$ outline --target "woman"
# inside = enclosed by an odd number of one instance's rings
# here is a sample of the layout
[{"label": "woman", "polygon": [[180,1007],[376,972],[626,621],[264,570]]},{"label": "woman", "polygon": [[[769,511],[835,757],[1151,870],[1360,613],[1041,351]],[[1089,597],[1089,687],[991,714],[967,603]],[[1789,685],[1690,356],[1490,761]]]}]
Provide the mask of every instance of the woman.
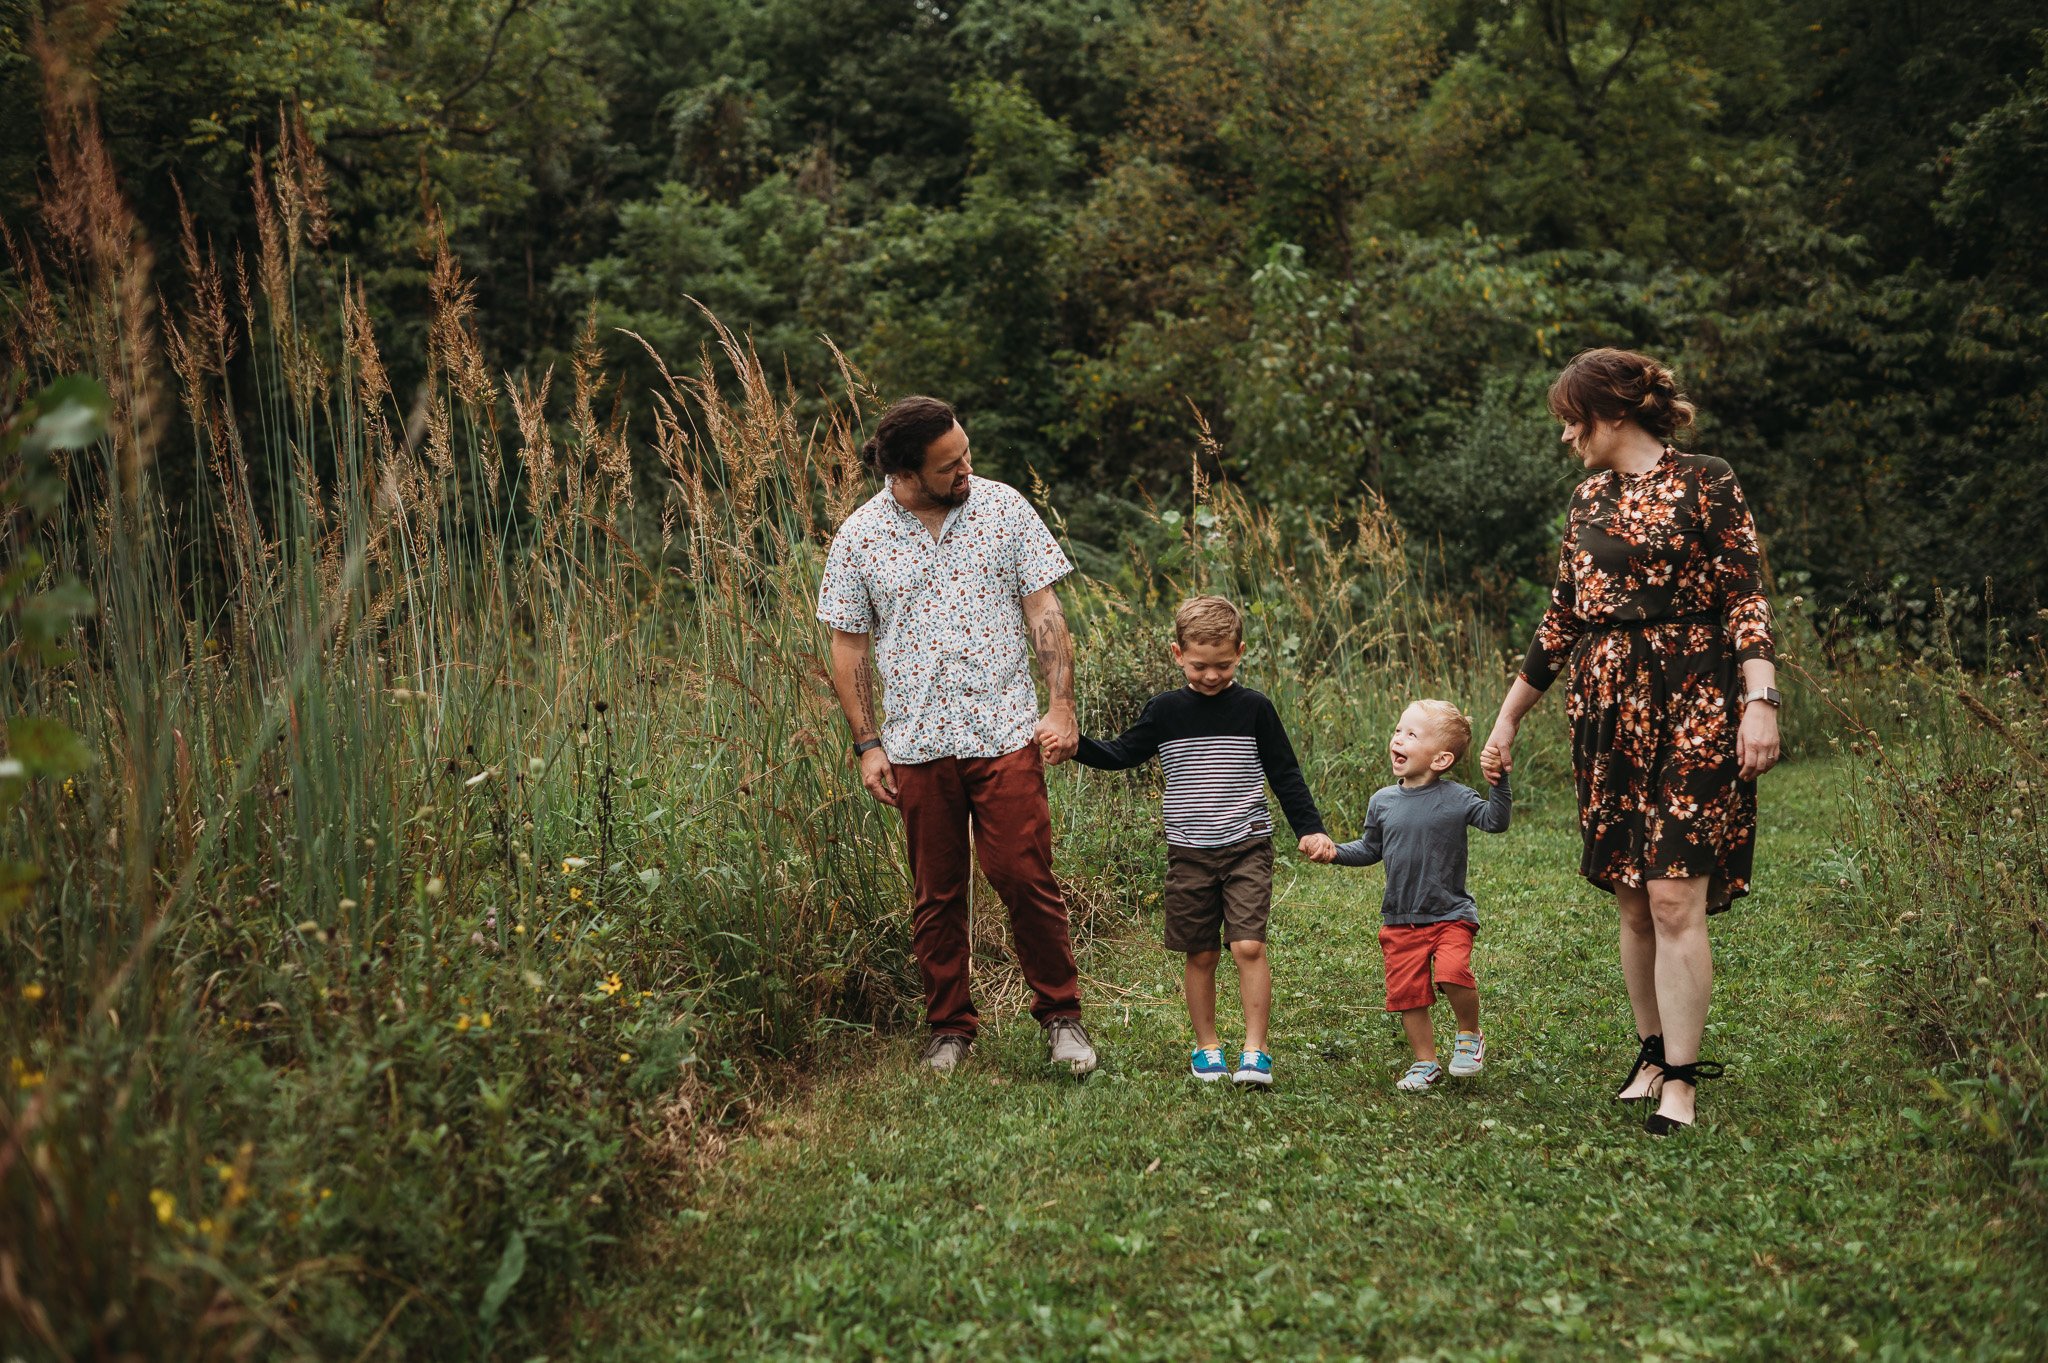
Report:
[{"label": "woman", "polygon": [[1617,1101],[1657,1100],[1644,1128],[1657,1136],[1694,1122],[1697,1080],[1718,1075],[1722,1066],[1698,1059],[1712,982],[1706,919],[1749,890],[1755,832],[1755,779],[1779,758],[1779,740],[1770,611],[1762,589],[1755,526],[1730,467],[1720,459],[1678,452],[1669,442],[1696,411],[1665,366],[1634,352],[1602,348],[1578,355],[1548,392],[1550,410],[1563,424],[1563,438],[1591,473],[1573,495],[1552,598],[1487,744],[1508,768],[1518,724],[1570,661],[1573,674],[1567,701],[1583,841],[1582,875],[1615,895],[1619,911],[1621,963],[1641,1045]]}]

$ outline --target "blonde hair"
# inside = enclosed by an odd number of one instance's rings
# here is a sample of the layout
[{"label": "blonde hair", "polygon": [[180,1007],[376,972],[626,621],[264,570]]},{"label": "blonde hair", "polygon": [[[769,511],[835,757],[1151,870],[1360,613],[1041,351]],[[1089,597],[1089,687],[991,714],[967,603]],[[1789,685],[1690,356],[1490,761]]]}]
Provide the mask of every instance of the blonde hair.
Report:
[{"label": "blonde hair", "polygon": [[1228,599],[1214,595],[1199,595],[1184,602],[1177,610],[1174,622],[1176,643],[1184,647],[1190,643],[1220,643],[1238,645],[1243,644],[1243,620],[1240,610]]},{"label": "blonde hair", "polygon": [[1452,753],[1455,761],[1464,757],[1471,743],[1472,727],[1470,720],[1452,703],[1437,699],[1424,699],[1413,702],[1413,706],[1427,716],[1445,750]]}]

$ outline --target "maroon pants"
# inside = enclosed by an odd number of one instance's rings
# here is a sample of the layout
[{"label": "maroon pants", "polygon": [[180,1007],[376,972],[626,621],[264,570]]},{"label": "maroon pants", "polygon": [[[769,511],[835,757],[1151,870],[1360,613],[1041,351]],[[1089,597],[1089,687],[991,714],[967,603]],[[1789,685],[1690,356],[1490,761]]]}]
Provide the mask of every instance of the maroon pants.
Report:
[{"label": "maroon pants", "polygon": [[1012,935],[1024,979],[1035,995],[1031,1014],[1040,1021],[1079,1015],[1078,973],[1070,939],[1066,906],[1052,871],[1050,819],[1041,752],[1035,743],[996,758],[946,758],[920,764],[894,765],[893,772],[906,831],[914,890],[913,948],[925,989],[931,1031],[973,1037],[980,1023],[970,995],[969,958],[970,815],[974,850],[982,870],[1009,911]]}]

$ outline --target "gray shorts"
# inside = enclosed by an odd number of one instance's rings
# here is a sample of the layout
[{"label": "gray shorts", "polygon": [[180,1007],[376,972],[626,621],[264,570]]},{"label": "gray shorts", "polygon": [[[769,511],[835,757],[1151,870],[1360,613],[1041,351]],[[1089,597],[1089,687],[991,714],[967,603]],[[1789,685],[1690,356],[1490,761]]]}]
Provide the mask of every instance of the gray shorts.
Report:
[{"label": "gray shorts", "polygon": [[1218,949],[1223,944],[1245,940],[1265,942],[1270,911],[1274,851],[1270,836],[1260,836],[1227,847],[1197,849],[1170,845],[1164,896],[1164,945],[1168,950],[1190,954]]}]

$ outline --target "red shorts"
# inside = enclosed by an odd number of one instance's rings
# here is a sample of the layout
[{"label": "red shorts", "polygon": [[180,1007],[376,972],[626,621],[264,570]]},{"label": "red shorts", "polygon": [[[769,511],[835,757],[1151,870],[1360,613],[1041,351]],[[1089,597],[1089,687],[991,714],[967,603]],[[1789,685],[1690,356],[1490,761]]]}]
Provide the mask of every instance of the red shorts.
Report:
[{"label": "red shorts", "polygon": [[1387,995],[1386,1011],[1403,1011],[1432,1006],[1432,967],[1436,987],[1451,984],[1477,989],[1477,982],[1469,964],[1478,926],[1468,921],[1450,921],[1432,924],[1383,926],[1378,934],[1384,957]]}]

